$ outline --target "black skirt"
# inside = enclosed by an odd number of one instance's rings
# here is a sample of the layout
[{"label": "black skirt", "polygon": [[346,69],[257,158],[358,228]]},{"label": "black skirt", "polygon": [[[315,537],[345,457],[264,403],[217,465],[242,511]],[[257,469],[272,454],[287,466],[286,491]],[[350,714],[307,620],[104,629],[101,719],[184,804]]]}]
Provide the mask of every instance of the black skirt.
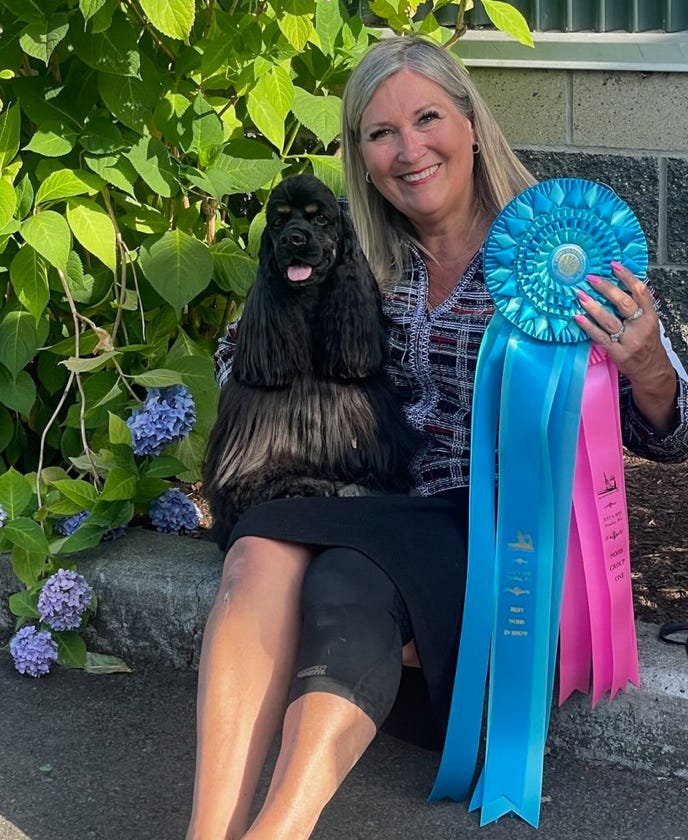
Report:
[{"label": "black skirt", "polygon": [[393,495],[387,496],[309,498],[280,499],[258,505],[248,510],[233,528],[230,543],[243,536],[257,536],[321,547],[348,547],[366,555],[388,575],[397,587],[407,607],[422,669],[405,668],[397,701],[384,728],[396,735],[429,748],[441,748],[450,708],[464,598],[466,572],[467,490],[456,490],[430,497]]}]

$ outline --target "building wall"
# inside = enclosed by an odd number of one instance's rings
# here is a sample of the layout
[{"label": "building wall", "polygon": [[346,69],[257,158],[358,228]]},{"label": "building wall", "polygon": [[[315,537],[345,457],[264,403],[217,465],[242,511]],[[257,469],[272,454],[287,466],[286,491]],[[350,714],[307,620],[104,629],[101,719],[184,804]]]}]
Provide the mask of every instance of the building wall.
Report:
[{"label": "building wall", "polygon": [[649,282],[660,295],[662,317],[673,344],[688,366],[688,73],[493,68],[471,67],[470,74],[490,106],[511,145],[537,178],[580,177],[607,183],[633,208],[643,226],[648,242],[650,261]]}]

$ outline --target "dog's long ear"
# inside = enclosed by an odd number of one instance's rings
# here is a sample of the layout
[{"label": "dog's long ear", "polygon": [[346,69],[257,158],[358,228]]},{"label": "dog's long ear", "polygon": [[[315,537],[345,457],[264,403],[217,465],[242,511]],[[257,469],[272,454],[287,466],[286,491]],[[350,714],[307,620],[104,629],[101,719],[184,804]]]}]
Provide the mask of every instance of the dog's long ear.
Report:
[{"label": "dog's long ear", "polygon": [[323,301],[322,308],[320,346],[316,355],[325,375],[340,378],[358,378],[373,375],[381,370],[387,358],[387,335],[385,330],[379,288],[361,248],[348,215],[343,209],[341,213],[337,261],[332,269],[333,275],[328,281],[328,292]]},{"label": "dog's long ear", "polygon": [[294,302],[287,297],[286,288],[276,263],[270,230],[266,227],[262,234],[259,252],[259,266],[256,280],[250,291],[238,326],[237,341],[233,362],[232,375],[239,381],[255,387],[281,387],[292,381],[297,372],[310,370],[311,339],[305,335],[304,320],[299,312],[295,311]]}]

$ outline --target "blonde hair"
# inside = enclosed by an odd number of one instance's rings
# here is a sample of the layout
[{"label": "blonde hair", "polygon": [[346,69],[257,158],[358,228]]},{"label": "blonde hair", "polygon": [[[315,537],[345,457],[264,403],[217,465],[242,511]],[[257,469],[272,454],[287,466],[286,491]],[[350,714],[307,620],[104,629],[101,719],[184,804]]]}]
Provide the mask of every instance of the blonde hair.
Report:
[{"label": "blonde hair", "polygon": [[368,51],[352,73],[346,85],[343,97],[341,140],[348,199],[354,224],[364,251],[379,282],[383,283],[399,281],[408,258],[407,242],[415,240],[410,223],[365,178],[366,174],[360,147],[360,126],[364,110],[380,84],[401,69],[412,70],[440,86],[454,102],[461,113],[471,121],[480,152],[474,156],[474,198],[476,212],[484,212],[491,220],[517,194],[536,181],[512,152],[488,107],[463,68],[449,51],[420,36],[398,36],[381,41]]}]

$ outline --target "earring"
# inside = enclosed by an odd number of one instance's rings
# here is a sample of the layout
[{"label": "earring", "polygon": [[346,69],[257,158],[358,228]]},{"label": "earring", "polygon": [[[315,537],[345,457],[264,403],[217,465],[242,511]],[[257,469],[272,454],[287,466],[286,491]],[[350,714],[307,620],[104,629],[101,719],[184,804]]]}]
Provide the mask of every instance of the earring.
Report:
[{"label": "earring", "polygon": [[472,146],[472,151],[473,155],[475,155],[479,154],[480,150],[480,146],[478,142],[474,142]]},{"label": "earring", "polygon": [[367,170],[365,173],[365,179],[367,183],[372,184],[372,179],[369,172]]}]

